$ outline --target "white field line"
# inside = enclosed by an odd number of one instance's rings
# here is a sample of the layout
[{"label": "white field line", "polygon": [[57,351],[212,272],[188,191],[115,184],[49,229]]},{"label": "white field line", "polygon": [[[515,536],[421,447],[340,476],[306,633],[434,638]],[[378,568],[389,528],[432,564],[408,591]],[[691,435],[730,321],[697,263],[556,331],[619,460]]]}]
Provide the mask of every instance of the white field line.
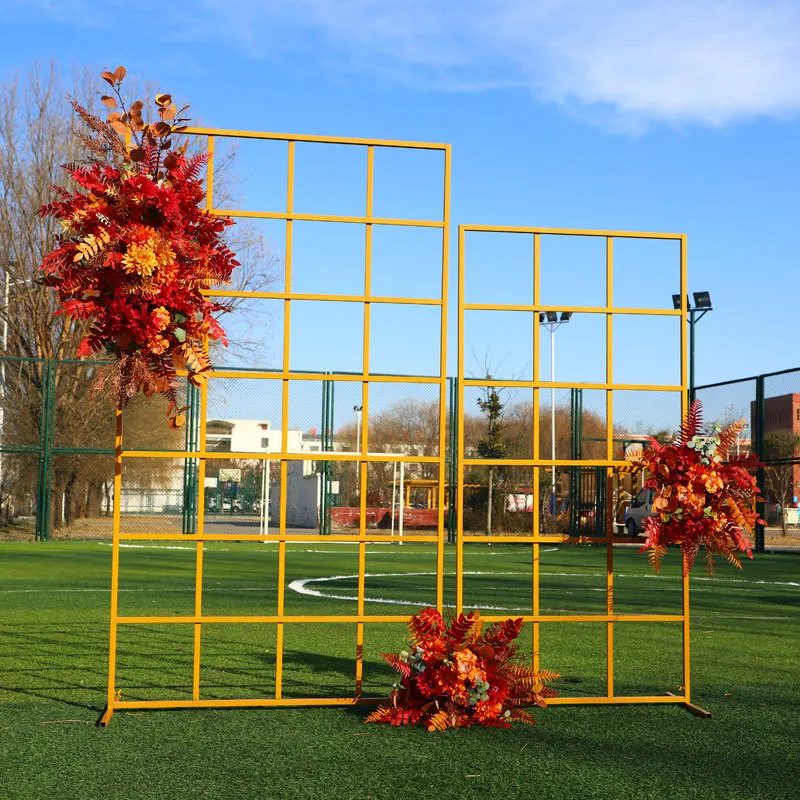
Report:
[{"label": "white field line", "polygon": [[[287,588],[299,594],[329,599],[352,601],[357,598],[350,595],[338,595],[309,588],[308,584],[340,580],[359,579],[359,574],[354,575],[344,575],[296,580],[291,582]],[[365,602],[419,607],[426,604],[414,601],[369,597],[364,597]],[[412,576],[435,576],[437,572],[407,572],[405,573],[368,573],[363,577],[370,578]],[[530,573],[514,572],[507,572],[501,573],[495,572],[463,571],[463,575],[526,575]],[[481,605],[481,609],[486,610],[509,611],[526,611],[526,608]],[[443,604],[447,608],[455,608],[454,604]],[[444,573],[452,576],[456,573]]]},{"label": "white field line", "polygon": [[[325,592],[309,587],[309,585],[334,581],[359,579],[359,574],[343,575],[295,580],[290,583],[288,588],[299,594],[321,598],[354,601],[356,596]],[[365,602],[418,607],[424,603],[407,600],[385,598],[365,597]],[[365,573],[365,578],[416,576],[435,576],[437,572],[408,572],[404,573]],[[539,575],[569,577],[606,577],[606,573],[557,573],[541,572]],[[499,576],[530,575],[526,572],[504,572],[464,571],[462,575],[494,575]],[[784,586],[800,586],[798,582],[775,582],[763,581],[729,580],[725,582],[762,584]],[[509,607],[483,605],[479,607],[484,610],[515,611],[529,611],[528,607]],[[769,617],[730,616],[722,618],[775,620],[784,619],[792,619],[792,617]],[[646,574],[626,577],[660,578],[662,576]],[[607,591],[603,588],[595,588],[590,591]],[[574,594],[568,591],[560,591],[559,594]],[[698,578],[698,580],[715,580],[710,578]],[[448,608],[455,608],[450,604],[444,604]],[[723,616],[715,613],[709,616]],[[445,575],[456,575],[451,572]],[[701,614],[696,616],[706,616]]]}]

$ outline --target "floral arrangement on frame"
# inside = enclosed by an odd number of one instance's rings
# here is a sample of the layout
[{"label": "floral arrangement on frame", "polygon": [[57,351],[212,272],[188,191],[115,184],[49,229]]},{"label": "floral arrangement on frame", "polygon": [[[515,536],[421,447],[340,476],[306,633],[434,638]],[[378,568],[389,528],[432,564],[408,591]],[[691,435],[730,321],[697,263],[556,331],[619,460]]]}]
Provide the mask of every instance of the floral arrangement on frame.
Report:
[{"label": "floral arrangement on frame", "polygon": [[205,196],[201,174],[209,155],[187,156],[187,142],[177,145],[174,136],[186,129],[186,119],[167,93],[155,96],[155,122],[146,122],[141,99],[127,106],[120,90],[127,71],[121,67],[101,74],[113,93],[100,98],[109,111],[104,121],[73,100],[72,105],[84,128],[80,136],[86,156],[84,161],[63,166],[77,188],[72,191],[55,186],[59,198],[43,207],[39,213],[57,218],[62,229],[53,248],[43,260],[44,283],[57,291],[62,313],[77,321],[88,321],[88,333],[79,346],[78,357],[101,353],[115,357],[114,365],[101,371],[92,391],[109,388],[119,408],[141,390],[147,397],[159,392],[169,399],[168,416],[172,428],[185,421],[177,397],[177,370],[188,370],[189,380],[199,386],[211,368],[207,347],[208,338],[227,344],[225,333],[214,315],[227,308],[206,298],[201,291],[228,282],[238,262],[223,242],[223,233],[233,220],[208,213],[199,206]]},{"label": "floral arrangement on frame", "polygon": [[705,550],[707,572],[714,573],[714,555],[720,555],[736,567],[741,568],[740,552],[752,558],[752,543],[749,536],[760,519],[755,506],[761,499],[754,473],[762,465],[754,454],[731,455],[731,448],[747,425],[743,419],[724,428],[718,425],[708,432],[703,432],[701,403],[695,399],[684,417],[678,438],[674,443],[662,444],[653,439],[634,464],[647,469],[648,477],[643,486],[656,491],[652,515],[645,520],[644,527],[647,537],[642,551],[646,551],[657,572],[670,544],[682,549],[684,574],[690,571],[702,546]]},{"label": "floral arrangement on frame", "polygon": [[557,694],[548,684],[561,676],[553,672],[537,671],[518,659],[516,640],[523,626],[522,617],[491,624],[484,630],[479,613],[460,614],[448,624],[437,609],[428,607],[413,616],[409,622],[408,649],[382,656],[402,676],[389,695],[389,701],[368,716],[365,722],[395,725],[421,725],[432,731],[479,725],[489,727],[510,727],[513,721],[534,725],[534,719],[525,707],[534,705],[545,708],[547,698]]}]

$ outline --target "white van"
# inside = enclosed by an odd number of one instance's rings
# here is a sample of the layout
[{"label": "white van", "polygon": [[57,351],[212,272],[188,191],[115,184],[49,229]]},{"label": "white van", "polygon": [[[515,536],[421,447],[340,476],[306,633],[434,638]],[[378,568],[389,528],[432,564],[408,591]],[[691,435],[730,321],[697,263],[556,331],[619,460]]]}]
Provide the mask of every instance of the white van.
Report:
[{"label": "white van", "polygon": [[625,526],[629,536],[635,536],[642,532],[644,520],[653,513],[652,508],[652,504],[655,497],[655,490],[651,489],[642,489],[633,500],[627,510],[625,517]]}]

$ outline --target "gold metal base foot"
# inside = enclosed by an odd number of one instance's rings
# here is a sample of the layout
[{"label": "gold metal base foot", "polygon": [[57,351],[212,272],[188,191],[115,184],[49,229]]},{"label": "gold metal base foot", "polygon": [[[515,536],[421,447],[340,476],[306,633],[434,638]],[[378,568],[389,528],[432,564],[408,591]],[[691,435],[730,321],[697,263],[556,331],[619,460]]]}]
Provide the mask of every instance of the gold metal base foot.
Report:
[{"label": "gold metal base foot", "polygon": [[114,713],[114,709],[107,706],[103,713],[99,719],[97,723],[97,727],[107,727]]},{"label": "gold metal base foot", "polygon": [[705,718],[709,718],[712,716],[712,712],[709,711],[691,703],[685,703],[683,707],[689,712],[694,715],[700,717]]},{"label": "gold metal base foot", "polygon": [[[704,718],[710,718],[713,713],[690,702],[683,702],[682,707],[690,713],[696,716]],[[667,695],[672,696],[678,696],[671,692],[666,692]]]}]

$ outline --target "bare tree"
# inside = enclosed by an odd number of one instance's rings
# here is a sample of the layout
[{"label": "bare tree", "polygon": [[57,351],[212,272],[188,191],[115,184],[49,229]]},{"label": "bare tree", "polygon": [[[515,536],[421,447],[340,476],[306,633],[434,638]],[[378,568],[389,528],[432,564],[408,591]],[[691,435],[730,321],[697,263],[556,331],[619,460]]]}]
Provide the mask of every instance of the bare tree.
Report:
[{"label": "bare tree", "polygon": [[[55,373],[47,374],[51,359],[73,359],[87,326],[59,314],[56,293],[38,283],[40,264],[55,240],[58,221],[38,214],[40,207],[53,199],[53,185],[73,188],[61,165],[80,160],[82,153],[81,127],[67,101],[68,94],[89,110],[97,108],[97,79],[86,70],[75,71],[65,79],[54,65],[34,64],[26,74],[16,73],[0,86],[0,270],[3,274],[0,325],[4,356],[26,360],[1,362],[2,445],[40,443],[48,417],[42,406],[48,384],[55,399],[52,430],[48,432],[57,447],[108,447],[113,445],[113,410],[105,397],[88,397],[97,367],[88,361],[79,365],[60,364]],[[99,512],[101,495],[113,475],[113,465],[103,457],[62,455],[53,459],[51,520],[55,528],[77,515]],[[248,224],[231,227],[230,248],[235,249],[242,265],[233,288],[263,291],[271,287],[278,265],[262,235]],[[179,448],[183,434],[153,429],[151,403],[161,402],[160,398],[148,401],[140,397],[125,413],[126,438],[164,449]],[[215,161],[215,194],[224,203],[236,190],[234,151]],[[30,495],[36,472],[29,466],[21,468],[5,455],[0,492],[7,493],[10,480],[23,476],[19,491]],[[155,459],[143,459],[130,470],[142,472],[136,483],[157,479],[169,467]],[[241,318],[257,310],[245,300],[230,301]],[[203,146],[199,136],[194,147]]]},{"label": "bare tree", "polygon": [[763,458],[767,465],[765,472],[767,492],[775,497],[781,508],[780,518],[783,537],[787,535],[786,510],[794,494],[796,464],[794,463],[800,444],[800,437],[789,429],[767,432],[764,438],[764,451]]}]

